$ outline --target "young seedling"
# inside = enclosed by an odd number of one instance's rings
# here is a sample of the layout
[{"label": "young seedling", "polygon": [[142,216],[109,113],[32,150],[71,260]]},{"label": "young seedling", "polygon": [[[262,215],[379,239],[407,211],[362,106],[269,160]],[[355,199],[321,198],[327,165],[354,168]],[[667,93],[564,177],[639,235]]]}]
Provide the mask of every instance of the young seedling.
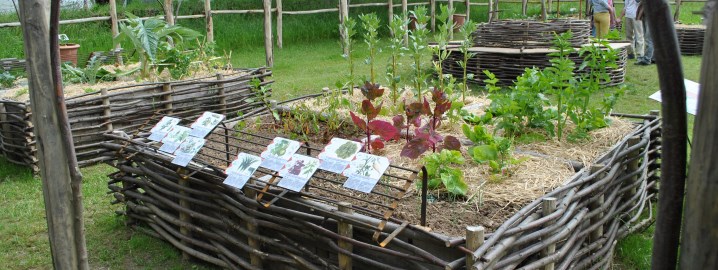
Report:
[{"label": "young seedling", "polygon": [[426,26],[429,19],[426,7],[422,6],[418,6],[410,13],[416,18],[415,29],[410,31],[410,38],[409,49],[411,53],[413,61],[412,67],[414,70],[414,92],[416,99],[420,100],[423,96],[422,89],[428,75],[426,73],[421,67],[423,60],[423,56],[425,55],[428,48],[428,39],[427,39],[429,31]]},{"label": "young seedling", "polygon": [[[428,150],[432,148],[432,152],[436,152],[438,144],[444,142],[440,146],[445,149],[454,150],[459,150],[461,145],[458,139],[453,136],[448,136],[444,137],[437,133],[437,129],[440,125],[442,116],[451,108],[451,102],[447,97],[446,93],[440,89],[436,88],[432,91],[432,100],[435,105],[432,111],[427,99],[425,97],[423,103],[413,103],[408,106],[407,116],[421,117],[419,115],[427,115],[428,121],[423,125],[415,129],[414,136],[402,149],[401,156],[415,159]],[[415,119],[407,122],[418,121]]]},{"label": "young seedling", "polygon": [[464,163],[464,159],[459,151],[445,149],[440,152],[429,154],[423,158],[423,163],[427,170],[428,186],[429,189],[438,189],[443,185],[450,194],[456,196],[465,196],[468,190],[468,186],[464,180],[464,175],[462,169],[454,168],[450,165],[456,164],[460,165]]},{"label": "young seedling", "polygon": [[460,34],[462,38],[462,42],[459,48],[463,56],[463,60],[457,61],[463,72],[462,81],[462,102],[465,103],[466,94],[469,90],[468,81],[473,79],[475,75],[471,73],[468,73],[468,61],[477,55],[475,54],[477,53],[469,52],[469,48],[473,47],[473,41],[472,34],[476,31],[477,27],[476,23],[472,22],[471,20],[467,20],[464,25],[460,29]]},{"label": "young seedling", "polygon": [[450,53],[447,49],[447,47],[449,40],[449,35],[453,29],[450,19],[453,15],[454,10],[449,8],[445,5],[440,6],[441,12],[436,17],[437,21],[442,23],[437,27],[437,31],[434,38],[437,43],[437,46],[431,47],[435,59],[432,63],[437,74],[438,84],[442,89],[447,89],[444,82],[445,78],[442,65],[443,63],[448,57]]},{"label": "young seedling", "polygon": [[[361,91],[365,98],[362,102],[361,109],[361,113],[365,116],[364,120],[352,112],[350,114],[352,120],[360,129],[365,131],[366,137],[366,149],[368,153],[371,153],[371,149],[382,149],[384,146],[384,141],[387,141],[399,138],[399,132],[391,123],[381,120],[375,120],[382,108],[383,102],[375,106],[372,102],[383,95],[384,91],[379,85],[366,82]],[[377,138],[372,138],[372,134],[380,136]]]},{"label": "young seedling", "polygon": [[500,137],[489,134],[483,126],[474,126],[472,128],[465,124],[462,127],[463,132],[466,137],[477,145],[468,149],[468,153],[472,158],[475,161],[480,164],[488,163],[492,173],[504,175],[508,175],[509,173],[508,166],[521,161],[512,158],[511,153],[512,140],[510,139]]},{"label": "young seedling", "polygon": [[575,63],[568,56],[575,51],[569,41],[572,35],[570,31],[555,36],[553,49],[557,52],[550,53],[551,59],[550,58],[551,65],[543,70],[542,83],[547,86],[548,92],[555,96],[557,101],[556,107],[557,111],[557,130],[559,142],[562,138],[562,134],[566,124],[569,107],[568,104],[574,96],[576,88],[576,80],[574,76]]},{"label": "young seedling", "polygon": [[349,74],[347,79],[349,83],[350,88],[350,92],[353,93],[355,85],[356,78],[354,72],[354,63],[353,56],[354,42],[353,38],[356,33],[355,26],[356,28],[356,21],[351,18],[347,18],[342,26],[340,24],[340,30],[345,33],[344,37],[341,42],[343,48],[346,53],[341,56],[346,59],[348,63]]},{"label": "young seedling", "polygon": [[403,44],[403,35],[407,32],[408,20],[403,19],[403,17],[399,15],[395,15],[389,25],[389,29],[394,35],[390,40],[389,48],[391,55],[391,61],[387,69],[386,76],[390,86],[392,103],[396,106],[399,98],[401,94],[399,86],[401,82],[401,76],[399,72],[400,60],[407,48]]},{"label": "young seedling", "polygon": [[375,75],[375,58],[376,54],[379,50],[378,45],[379,41],[378,34],[378,30],[380,21],[376,14],[372,13],[368,14],[363,14],[359,16],[363,27],[365,31],[364,36],[365,43],[367,44],[369,52],[369,56],[365,61],[370,67],[370,78],[369,82],[372,84],[376,84]]}]

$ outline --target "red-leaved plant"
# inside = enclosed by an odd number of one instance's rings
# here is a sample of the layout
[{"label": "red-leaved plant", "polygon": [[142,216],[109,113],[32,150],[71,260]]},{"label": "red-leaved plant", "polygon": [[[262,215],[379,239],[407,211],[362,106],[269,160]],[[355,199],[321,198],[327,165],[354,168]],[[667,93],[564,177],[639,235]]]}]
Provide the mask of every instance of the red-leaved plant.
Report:
[{"label": "red-leaved plant", "polygon": [[[375,99],[382,96],[384,92],[384,89],[380,88],[378,84],[373,84],[369,82],[365,82],[365,85],[361,87],[361,91],[365,98],[362,102],[361,113],[365,116],[364,120],[352,112],[350,112],[352,120],[360,129],[364,130],[367,138],[366,149],[369,154],[372,149],[382,149],[384,146],[384,141],[387,141],[399,138],[399,133],[392,123],[385,121],[375,119],[380,112],[383,104],[382,102],[376,106],[372,103]],[[377,138],[372,138],[372,134],[380,136]]]},{"label": "red-leaved plant", "polygon": [[[451,107],[451,102],[444,91],[435,87],[432,91],[432,100],[435,105],[433,111],[428,101],[425,96],[423,102],[415,102],[405,106],[405,111],[407,123],[405,125],[403,116],[394,117],[394,125],[407,130],[407,144],[402,148],[401,156],[415,159],[431,148],[433,153],[437,151],[437,145],[440,149],[460,150],[461,143],[455,136],[448,136],[444,137],[437,133],[436,129],[440,126],[442,117]],[[410,125],[416,126],[413,138],[409,139],[409,129]],[[428,120],[423,126],[421,116],[426,115]]]}]

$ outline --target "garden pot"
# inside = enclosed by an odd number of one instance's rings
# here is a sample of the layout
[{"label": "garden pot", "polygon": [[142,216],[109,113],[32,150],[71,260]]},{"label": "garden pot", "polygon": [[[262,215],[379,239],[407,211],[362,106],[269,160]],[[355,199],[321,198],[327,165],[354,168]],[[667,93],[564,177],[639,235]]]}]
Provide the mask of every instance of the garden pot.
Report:
[{"label": "garden pot", "polygon": [[466,15],[462,14],[454,14],[453,17],[454,26],[454,30],[456,30],[460,28],[464,25],[466,19]]},{"label": "garden pot", "polygon": [[75,67],[77,64],[77,53],[80,46],[79,44],[66,44],[64,45],[60,45],[59,50],[60,48],[60,55],[61,63],[67,62],[71,62]]},{"label": "garden pot", "polygon": [[408,30],[415,30],[416,28],[417,20],[415,16],[413,15],[409,15],[409,21]]}]

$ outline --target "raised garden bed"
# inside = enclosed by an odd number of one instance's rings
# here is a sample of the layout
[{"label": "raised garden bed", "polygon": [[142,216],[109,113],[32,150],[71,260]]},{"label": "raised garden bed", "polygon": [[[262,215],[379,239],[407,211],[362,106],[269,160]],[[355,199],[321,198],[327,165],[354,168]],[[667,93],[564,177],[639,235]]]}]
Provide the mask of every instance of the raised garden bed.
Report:
[{"label": "raised garden bed", "polygon": [[706,29],[705,25],[692,25],[676,24],[676,32],[680,49],[682,55],[701,55],[704,43],[704,38]]}]

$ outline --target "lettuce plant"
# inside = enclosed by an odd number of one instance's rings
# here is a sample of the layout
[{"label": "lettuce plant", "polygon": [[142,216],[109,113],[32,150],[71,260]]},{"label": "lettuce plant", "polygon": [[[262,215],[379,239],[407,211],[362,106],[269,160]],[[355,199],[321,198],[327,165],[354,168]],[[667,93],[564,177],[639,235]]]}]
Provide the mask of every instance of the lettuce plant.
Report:
[{"label": "lettuce plant", "polygon": [[462,130],[465,136],[476,145],[468,148],[468,153],[474,161],[481,164],[488,163],[492,173],[499,173],[503,175],[508,174],[507,167],[517,161],[511,157],[511,149],[512,143],[511,139],[503,138],[489,134],[483,126],[474,126],[472,128],[466,124],[462,125]]},{"label": "lettuce plant", "polygon": [[423,163],[427,170],[428,186],[429,189],[438,189],[443,185],[450,194],[454,195],[465,196],[468,190],[468,185],[465,183],[464,178],[463,171],[460,169],[452,167],[451,165],[456,164],[460,165],[464,163],[464,159],[459,151],[444,149],[441,152],[429,154],[423,158]]}]

